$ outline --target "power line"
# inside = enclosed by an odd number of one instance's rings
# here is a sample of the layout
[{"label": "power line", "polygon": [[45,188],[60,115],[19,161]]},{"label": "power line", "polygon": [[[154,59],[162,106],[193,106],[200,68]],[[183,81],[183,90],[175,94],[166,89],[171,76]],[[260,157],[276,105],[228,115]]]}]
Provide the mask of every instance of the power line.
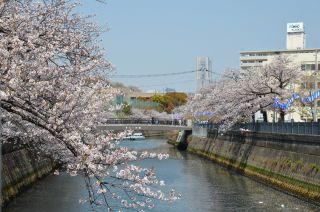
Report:
[{"label": "power line", "polygon": [[[199,70],[190,70],[192,71],[175,72],[159,74],[144,74],[128,75],[110,75],[111,78],[135,78],[152,77],[158,77],[167,76],[180,75],[184,74],[193,73]],[[216,72],[215,72],[207,70],[205,70],[215,75],[219,75],[221,76],[224,75]]]},{"label": "power line", "polygon": [[183,81],[179,81],[167,83],[158,84],[150,85],[138,86],[141,87],[148,87],[161,86],[170,85],[184,83],[189,82],[193,82],[196,80],[187,80]]},{"label": "power line", "polygon": [[156,77],[169,76],[180,75],[184,74],[193,73],[197,71],[198,70],[192,70],[192,71],[176,72],[169,73],[157,74],[145,74],[129,75],[114,75],[112,76],[111,74],[110,78],[135,78],[152,77]]}]

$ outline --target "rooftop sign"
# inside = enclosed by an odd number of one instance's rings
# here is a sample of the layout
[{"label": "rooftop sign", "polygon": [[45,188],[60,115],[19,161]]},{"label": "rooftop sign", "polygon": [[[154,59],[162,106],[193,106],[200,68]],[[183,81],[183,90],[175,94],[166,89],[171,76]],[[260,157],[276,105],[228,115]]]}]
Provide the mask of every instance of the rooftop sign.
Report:
[{"label": "rooftop sign", "polygon": [[304,27],[303,22],[298,22],[300,23],[287,23],[287,31],[288,33],[297,32],[304,32]]}]

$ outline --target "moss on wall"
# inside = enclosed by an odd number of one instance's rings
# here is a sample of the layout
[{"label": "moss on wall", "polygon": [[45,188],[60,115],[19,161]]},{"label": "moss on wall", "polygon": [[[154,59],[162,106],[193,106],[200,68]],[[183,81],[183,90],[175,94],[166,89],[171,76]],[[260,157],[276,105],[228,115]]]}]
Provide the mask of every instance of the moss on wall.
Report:
[{"label": "moss on wall", "polygon": [[2,170],[1,174],[2,186],[1,205],[4,205],[23,190],[25,188],[35,182],[42,177],[47,174],[51,172],[54,167],[54,165],[50,160],[44,159],[40,161],[36,161],[30,152],[25,149],[22,149],[17,151],[6,154],[2,156]]},{"label": "moss on wall", "polygon": [[[206,138],[192,137],[187,150],[192,153],[205,157],[227,167],[266,183],[282,189],[291,193],[320,203],[320,154],[307,154],[309,148],[311,152],[317,147],[317,144],[304,142],[297,143],[297,142],[276,141],[266,137],[257,139],[251,135],[241,135],[229,133],[225,135],[211,135]],[[286,138],[282,134],[282,138]],[[300,149],[304,150],[302,153]]]},{"label": "moss on wall", "polygon": [[320,202],[320,186],[310,183],[302,181],[292,178],[260,168],[252,166],[247,164],[243,164],[235,160],[228,158],[212,153],[203,151],[204,150],[194,149],[188,146],[188,152],[194,153],[196,154],[214,161],[228,168],[231,168],[240,172],[246,175],[254,177],[267,183],[270,183],[277,186],[296,194],[302,195],[304,197]]}]

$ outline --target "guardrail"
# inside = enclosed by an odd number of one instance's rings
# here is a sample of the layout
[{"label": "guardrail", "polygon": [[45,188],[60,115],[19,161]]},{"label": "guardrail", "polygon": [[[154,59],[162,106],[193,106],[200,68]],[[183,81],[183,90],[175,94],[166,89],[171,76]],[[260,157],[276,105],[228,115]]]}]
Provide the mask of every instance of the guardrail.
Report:
[{"label": "guardrail", "polygon": [[[280,122],[274,123],[259,122],[255,123],[238,123],[234,125],[231,129],[232,130],[236,130],[236,131],[241,129],[257,132],[279,133],[285,134],[289,134],[316,135],[320,135],[320,123],[318,122],[283,122],[285,123]],[[204,123],[206,124],[200,123],[202,124],[194,124],[195,128],[215,129],[219,129],[219,124],[209,123]],[[195,129],[196,130],[202,135],[204,135],[204,134],[203,130]]]},{"label": "guardrail", "polygon": [[181,121],[174,119],[175,120],[161,119],[155,119],[157,118],[151,119],[123,119],[115,118],[113,119],[106,119],[108,120],[104,121],[104,124],[139,124],[164,125],[177,125],[186,126],[186,122],[185,120]]}]

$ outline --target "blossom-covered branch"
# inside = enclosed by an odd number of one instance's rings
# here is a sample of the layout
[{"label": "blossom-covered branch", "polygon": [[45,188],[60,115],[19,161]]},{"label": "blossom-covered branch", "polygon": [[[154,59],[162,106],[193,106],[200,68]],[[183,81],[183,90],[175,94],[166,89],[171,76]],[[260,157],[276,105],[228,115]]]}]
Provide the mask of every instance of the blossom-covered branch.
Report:
[{"label": "blossom-covered branch", "polygon": [[[49,157],[58,163],[72,175],[80,174],[85,177],[87,185],[90,203],[97,204],[100,200],[104,200],[104,204],[109,207],[110,197],[115,197],[124,202],[124,206],[141,208],[151,206],[144,201],[151,197],[164,200],[171,200],[177,198],[174,192],[166,198],[163,193],[156,193],[149,185],[159,186],[159,182],[151,170],[133,167],[130,162],[154,155],[146,155],[130,151],[126,148],[120,148],[117,141],[122,137],[123,133],[116,134],[110,133],[102,134],[96,128],[110,112],[108,106],[115,92],[105,78],[112,69],[112,64],[104,59],[104,51],[99,45],[100,28],[89,20],[89,17],[82,17],[74,12],[77,4],[59,0],[41,1],[21,0],[19,1],[6,1],[0,4],[0,116],[2,124],[1,139],[2,144],[13,138],[17,141],[16,145],[20,145],[30,148],[39,155]],[[113,187],[122,189],[133,194],[142,195],[144,203],[129,203],[131,198],[119,195],[115,192],[111,192]],[[121,184],[111,183],[116,178]]]}]

